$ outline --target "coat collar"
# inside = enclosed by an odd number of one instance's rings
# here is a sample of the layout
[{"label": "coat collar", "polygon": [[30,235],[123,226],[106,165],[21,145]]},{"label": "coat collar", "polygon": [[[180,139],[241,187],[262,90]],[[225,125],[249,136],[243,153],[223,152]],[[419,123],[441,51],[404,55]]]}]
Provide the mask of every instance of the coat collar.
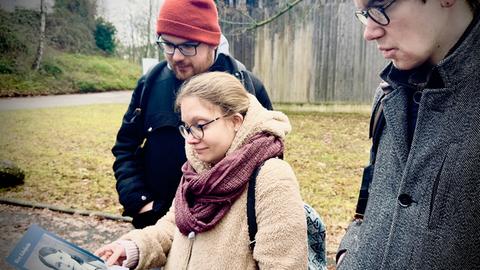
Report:
[{"label": "coat collar", "polygon": [[[393,90],[382,100],[387,127],[394,136],[394,143],[400,161],[404,166],[408,159],[410,145],[407,141],[408,135],[408,91],[423,91],[421,103],[421,110],[425,111],[439,112],[438,117],[446,117],[442,112],[454,105],[454,97],[458,87],[463,82],[469,79],[473,72],[478,72],[478,67],[480,63],[480,26],[479,16],[476,16],[462,37],[452,49],[445,59],[441,61],[437,66],[425,64],[415,69],[407,71],[401,71],[397,69],[390,63],[381,74],[381,77],[390,85]],[[419,113],[419,125],[423,114]],[[433,123],[434,119],[423,120]]]},{"label": "coat collar", "polygon": [[446,88],[453,88],[461,82],[468,79],[471,75],[474,68],[480,66],[480,14],[477,14],[474,18],[465,32],[457,43],[452,49],[445,59],[444,59],[437,65],[437,69],[444,82]]}]

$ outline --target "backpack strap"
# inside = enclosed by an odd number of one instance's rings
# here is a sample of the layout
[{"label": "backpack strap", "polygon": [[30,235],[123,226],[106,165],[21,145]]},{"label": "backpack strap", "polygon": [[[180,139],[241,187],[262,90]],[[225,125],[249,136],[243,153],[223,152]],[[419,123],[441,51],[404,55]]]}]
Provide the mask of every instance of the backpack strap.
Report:
[{"label": "backpack strap", "polygon": [[373,111],[370,122],[370,126],[369,137],[372,138],[372,145],[370,151],[370,162],[368,166],[364,168],[362,177],[362,181],[357,202],[356,211],[353,219],[363,219],[367,204],[369,195],[369,186],[373,179],[376,157],[379,143],[382,132],[385,126],[386,121],[384,116],[382,99],[388,94],[392,91],[391,87],[386,83],[384,82],[380,84],[381,89],[382,87],[383,92],[381,96],[377,102]]},{"label": "backpack strap", "polygon": [[256,96],[256,88],[251,76],[244,65],[239,61],[233,57],[229,56],[230,61],[233,67],[233,71],[232,75],[234,75],[242,84],[249,93],[255,96]]},{"label": "backpack strap", "polygon": [[[255,199],[255,195],[256,179],[261,168],[266,161],[257,166],[251,175],[249,181],[248,189],[247,194],[247,219],[249,235],[250,243],[250,249],[253,251],[256,242],[255,237],[258,229],[256,220]],[[284,156],[283,152],[276,157],[283,160]]]},{"label": "backpack strap", "polygon": [[[258,229],[256,220],[255,199],[255,195],[256,179],[260,170],[263,165],[263,162],[261,165],[257,166],[250,177],[249,182],[247,193],[247,218],[249,237],[250,241],[249,246],[251,251],[253,252],[256,242],[255,237]],[[255,261],[256,269],[259,269],[258,263],[259,262]]]},{"label": "backpack strap", "polygon": [[256,219],[255,200],[255,195],[256,179],[261,168],[262,164],[255,169],[250,177],[249,182],[247,194],[247,215],[248,229],[250,241],[250,248],[253,252],[256,243],[255,236],[258,230],[257,225]]},{"label": "backpack strap", "polygon": [[146,73],[144,80],[143,87],[142,87],[136,107],[134,111],[134,115],[130,120],[131,123],[135,122],[142,114],[146,109],[147,100],[152,88],[151,86],[153,82],[167,65],[167,61],[162,61],[156,65],[150,70]]},{"label": "backpack strap", "polygon": [[234,73],[234,76],[241,81],[247,91],[251,94],[255,96],[256,96],[256,89],[254,84],[249,73],[245,70],[241,70],[239,71]]}]

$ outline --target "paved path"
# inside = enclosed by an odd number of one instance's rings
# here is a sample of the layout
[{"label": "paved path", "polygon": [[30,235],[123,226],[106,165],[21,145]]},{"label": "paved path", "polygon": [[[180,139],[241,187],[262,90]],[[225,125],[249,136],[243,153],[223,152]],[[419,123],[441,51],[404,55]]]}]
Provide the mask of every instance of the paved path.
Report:
[{"label": "paved path", "polygon": [[54,107],[59,107],[91,104],[112,103],[128,103],[131,97],[132,91],[116,91],[112,92],[93,93],[81,94],[60,95],[50,96],[26,97],[4,98],[0,98],[0,111],[23,109],[32,109]]}]

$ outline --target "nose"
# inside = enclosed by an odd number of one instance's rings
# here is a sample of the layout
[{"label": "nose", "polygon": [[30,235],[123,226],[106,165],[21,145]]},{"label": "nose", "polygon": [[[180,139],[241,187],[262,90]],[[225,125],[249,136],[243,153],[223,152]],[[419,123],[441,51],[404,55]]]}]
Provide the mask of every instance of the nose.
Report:
[{"label": "nose", "polygon": [[385,29],[380,25],[374,21],[370,18],[368,18],[367,23],[364,30],[364,39],[368,41],[372,41],[380,38],[384,36],[385,34]]},{"label": "nose", "polygon": [[185,57],[180,51],[177,47],[174,51],[174,54],[172,55],[172,59],[177,62],[178,61],[182,61]]},{"label": "nose", "polygon": [[200,140],[196,138],[190,133],[189,133],[186,139],[185,138],[186,143],[191,144],[195,144],[200,142]]}]

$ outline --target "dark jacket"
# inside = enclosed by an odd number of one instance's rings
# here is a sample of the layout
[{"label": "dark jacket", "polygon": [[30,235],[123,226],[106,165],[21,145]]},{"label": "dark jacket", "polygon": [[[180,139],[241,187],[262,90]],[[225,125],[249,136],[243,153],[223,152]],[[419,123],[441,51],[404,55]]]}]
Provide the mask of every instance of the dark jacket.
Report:
[{"label": "dark jacket", "polygon": [[[117,182],[116,187],[119,194],[119,199],[124,208],[124,215],[133,217],[133,225],[138,228],[153,224],[168,211],[174,196],[182,174],[181,167],[186,160],[184,146],[184,139],[178,131],[178,127],[181,123],[179,113],[174,111],[174,104],[176,95],[182,83],[175,76],[172,70],[166,67],[166,62],[160,64],[158,76],[150,77],[146,83],[146,75],[140,79],[133,93],[129,107],[123,118],[123,122],[117,135],[117,139],[112,151],[116,159],[113,168]],[[273,108],[263,84],[252,74],[245,70],[241,71],[238,67],[237,61],[230,56],[219,54],[217,59],[209,71],[225,71],[236,76],[242,81],[249,92],[254,93],[262,105],[269,109]],[[141,208],[150,201],[154,202],[153,211],[138,215]],[[139,107],[143,108],[141,114],[137,117],[134,110]],[[145,83],[151,88],[142,92]],[[143,105],[140,105],[140,98],[143,94],[142,101]]]},{"label": "dark jacket", "polygon": [[[410,146],[408,138],[408,95],[404,85],[393,79],[388,67],[382,76],[394,89],[382,99],[386,123],[380,139],[373,178],[369,191],[370,195],[363,221],[356,221],[351,224],[340,245],[339,252],[346,252],[337,269],[357,269],[479,269],[480,260],[480,178],[480,25],[478,21],[472,23],[473,28],[466,31],[467,36],[459,42],[453,51],[435,67],[430,79],[438,82],[428,83],[421,93],[415,130]],[[384,90],[378,89],[378,95]]]}]

